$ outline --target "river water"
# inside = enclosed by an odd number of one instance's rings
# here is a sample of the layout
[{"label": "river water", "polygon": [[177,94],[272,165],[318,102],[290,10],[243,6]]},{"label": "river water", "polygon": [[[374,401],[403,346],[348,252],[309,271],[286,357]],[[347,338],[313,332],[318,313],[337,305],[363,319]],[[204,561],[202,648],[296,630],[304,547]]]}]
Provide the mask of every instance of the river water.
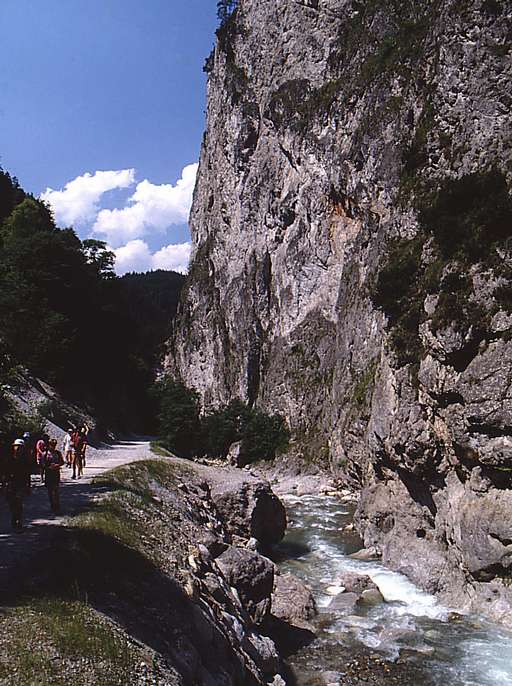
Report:
[{"label": "river water", "polygon": [[[284,541],[277,547],[276,558],[282,571],[292,573],[304,580],[314,593],[320,616],[314,621],[319,637],[289,661],[295,666],[299,686],[311,686],[324,683],[344,685],[346,655],[361,652],[371,654],[372,658],[391,665],[401,664],[413,669],[415,686],[512,686],[512,633],[476,616],[454,616],[450,609],[442,606],[436,598],[420,590],[403,576],[386,569],[381,563],[352,560],[349,555],[361,547],[355,534],[342,532],[353,519],[353,508],[333,497],[321,496],[283,497],[288,512],[289,528]],[[386,602],[374,606],[358,607],[351,615],[329,610],[329,603],[341,589],[337,581],[340,574],[348,571],[368,575],[379,588]],[[318,675],[323,671],[330,672],[328,680]]]}]

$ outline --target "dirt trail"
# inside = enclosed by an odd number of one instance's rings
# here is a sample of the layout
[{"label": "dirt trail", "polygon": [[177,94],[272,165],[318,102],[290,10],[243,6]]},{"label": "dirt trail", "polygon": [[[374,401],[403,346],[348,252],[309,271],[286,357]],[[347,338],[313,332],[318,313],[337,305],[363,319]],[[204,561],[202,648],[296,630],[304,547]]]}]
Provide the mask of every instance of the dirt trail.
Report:
[{"label": "dirt trail", "polygon": [[82,479],[72,480],[71,469],[64,467],[62,471],[61,494],[61,505],[62,513],[59,517],[51,513],[46,488],[41,484],[38,476],[32,476],[32,493],[24,500],[24,529],[22,533],[16,533],[12,531],[9,512],[5,499],[0,496],[0,604],[8,591],[12,578],[13,570],[18,567],[18,563],[33,556],[36,552],[49,546],[58,526],[62,525],[67,516],[76,514],[88,506],[95,495],[91,482],[94,477],[118,466],[132,462],[154,457],[150,450],[149,442],[140,440],[120,442],[111,446],[104,445],[99,449],[89,447],[87,453],[87,464]]}]

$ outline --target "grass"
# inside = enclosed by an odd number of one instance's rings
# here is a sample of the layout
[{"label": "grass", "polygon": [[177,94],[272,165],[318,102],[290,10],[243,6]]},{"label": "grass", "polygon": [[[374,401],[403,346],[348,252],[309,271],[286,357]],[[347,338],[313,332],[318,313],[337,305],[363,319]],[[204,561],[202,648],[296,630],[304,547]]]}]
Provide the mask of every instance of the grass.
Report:
[{"label": "grass", "polygon": [[70,682],[77,686],[109,686],[142,683],[135,677],[139,663],[148,657],[129,641],[115,626],[86,604],[79,601],[69,601],[53,598],[29,600],[17,607],[4,611],[0,616],[0,633],[2,637],[2,651],[9,659],[0,663],[0,683],[4,686],[47,686],[67,686]]},{"label": "grass", "polygon": [[156,441],[152,441],[150,444],[150,449],[152,453],[160,457],[174,457],[172,453],[167,450],[160,442]]},{"label": "grass", "polygon": [[[70,519],[51,549],[40,552],[33,565],[42,576],[35,582],[29,578],[19,590],[16,605],[0,611],[0,650],[3,658],[0,664],[0,685],[5,686],[67,686],[72,683],[76,686],[155,686],[168,667],[162,665],[160,655],[140,641],[135,641],[98,608],[116,618],[137,611],[137,628],[150,625],[154,618],[149,609],[157,606],[157,596],[164,603],[169,602],[169,592],[177,593],[173,576],[183,563],[182,559],[186,546],[181,538],[183,525],[175,514],[174,501],[167,502],[161,491],[183,481],[190,470],[160,459],[139,462],[117,468],[94,479],[94,486],[107,490],[90,509]],[[121,626],[130,626],[120,619]]]}]

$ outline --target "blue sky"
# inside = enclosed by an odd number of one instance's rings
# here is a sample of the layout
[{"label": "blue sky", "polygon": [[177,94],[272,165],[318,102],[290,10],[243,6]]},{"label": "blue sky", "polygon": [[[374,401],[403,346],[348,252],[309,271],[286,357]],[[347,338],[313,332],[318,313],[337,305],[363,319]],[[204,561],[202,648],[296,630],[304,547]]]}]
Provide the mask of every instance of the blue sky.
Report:
[{"label": "blue sky", "polygon": [[119,271],[172,266],[173,249],[162,252],[169,245],[180,244],[179,257],[184,260],[188,235],[185,223],[195,169],[204,126],[205,82],[202,66],[213,45],[216,22],[216,0],[0,0],[0,10],[2,75],[0,79],[0,164],[19,178],[23,187],[37,195],[53,189],[43,196],[53,205],[59,224],[72,224],[82,237],[93,235],[108,242],[119,251]]}]

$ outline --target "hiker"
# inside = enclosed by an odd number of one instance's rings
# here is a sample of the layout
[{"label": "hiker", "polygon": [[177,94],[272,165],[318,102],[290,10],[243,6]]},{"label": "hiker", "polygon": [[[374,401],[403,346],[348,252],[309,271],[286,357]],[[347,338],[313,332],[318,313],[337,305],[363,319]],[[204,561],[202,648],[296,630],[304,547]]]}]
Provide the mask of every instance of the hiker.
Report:
[{"label": "hiker", "polygon": [[65,460],[66,466],[71,469],[73,462],[73,446],[72,441],[73,433],[73,429],[69,429],[65,435],[63,445],[63,452]]},{"label": "hiker", "polygon": [[31,482],[31,470],[29,457],[22,439],[17,439],[13,442],[11,455],[6,460],[4,477],[6,482],[6,496],[11,514],[11,520],[12,526],[15,531],[22,531],[23,505],[23,500],[26,495],[30,494]]},{"label": "hiker", "polygon": [[60,495],[59,491],[60,485],[60,472],[61,468],[64,464],[64,460],[62,454],[57,448],[57,439],[50,439],[44,462],[45,482],[48,493],[51,508],[54,514],[60,514]]},{"label": "hiker", "polygon": [[37,441],[35,450],[36,456],[36,460],[39,470],[41,478],[41,482],[44,484],[45,477],[44,462],[47,450],[48,450],[48,444],[49,438],[48,434],[44,434],[41,439]]},{"label": "hiker", "polygon": [[81,433],[82,443],[81,447],[82,455],[82,466],[85,467],[86,465],[86,453],[88,445],[87,438],[89,431],[88,425],[83,425],[80,432]]},{"label": "hiker", "polygon": [[83,455],[84,437],[80,430],[76,429],[73,433],[72,437],[72,441],[74,453],[73,466],[73,471],[72,478],[74,479],[78,478],[79,480],[83,474]]}]

